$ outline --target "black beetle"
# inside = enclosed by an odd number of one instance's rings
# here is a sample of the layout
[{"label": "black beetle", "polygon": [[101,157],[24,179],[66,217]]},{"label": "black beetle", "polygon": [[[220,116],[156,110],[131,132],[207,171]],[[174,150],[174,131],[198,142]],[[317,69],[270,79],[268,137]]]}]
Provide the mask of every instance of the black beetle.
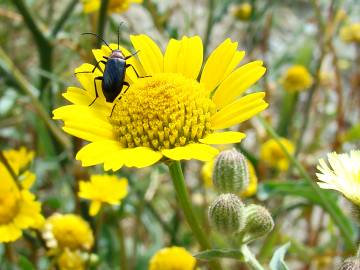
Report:
[{"label": "black beetle", "polygon": [[[119,35],[120,31],[118,31],[118,49],[112,50],[108,43],[102,38],[96,34],[88,32],[86,33],[82,33],[82,35],[86,35],[86,34],[95,36],[105,43],[105,44],[111,51],[110,57],[103,56],[104,60],[101,60],[97,62],[92,71],[78,72],[74,74],[85,73],[94,73],[97,67],[101,71],[103,71],[99,68],[99,64],[102,63],[106,66],[103,72],[103,76],[98,76],[94,78],[95,98],[89,105],[90,106],[94,103],[99,96],[96,84],[96,80],[102,81],[102,90],[104,95],[107,102],[113,102],[121,93],[125,94],[130,86],[129,83],[124,81],[125,77],[126,69],[130,67],[134,70],[135,73],[138,78],[144,78],[139,75],[133,65],[126,63],[126,60],[135,55],[140,51],[137,51],[130,55],[125,57],[119,46]],[[123,86],[127,86],[127,88],[123,91]],[[112,110],[113,111],[115,106],[114,106]]]}]

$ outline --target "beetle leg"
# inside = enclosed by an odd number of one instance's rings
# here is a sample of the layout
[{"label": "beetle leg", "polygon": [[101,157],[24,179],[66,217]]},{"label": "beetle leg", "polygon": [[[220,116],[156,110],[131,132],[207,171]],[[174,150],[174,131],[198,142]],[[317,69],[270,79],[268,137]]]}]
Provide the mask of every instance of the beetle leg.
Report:
[{"label": "beetle leg", "polygon": [[127,64],[126,63],[125,68],[131,67],[135,73],[138,79],[139,78],[143,78],[150,77],[152,76],[140,76],[133,65],[131,64]]},{"label": "beetle leg", "polygon": [[95,99],[88,105],[90,106],[94,103],[99,96],[97,89],[96,82],[96,80],[101,80],[102,82],[103,77],[101,76],[97,76],[99,77],[95,77],[94,80],[95,95]]},{"label": "beetle leg", "polygon": [[87,71],[77,72],[74,74],[87,73],[94,73],[97,67],[98,69],[99,67],[99,69],[102,73],[102,70],[100,70],[99,65],[101,63],[103,63],[105,66],[107,62],[103,60],[101,60],[97,62],[92,71]]},{"label": "beetle leg", "polygon": [[105,56],[102,57],[107,60],[109,59],[109,57]]},{"label": "beetle leg", "polygon": [[125,57],[125,61],[126,60],[137,54],[140,50],[137,50],[137,51],[128,56]]},{"label": "beetle leg", "polygon": [[[127,88],[121,92],[120,93],[118,98],[116,99],[121,100],[122,96],[122,95],[126,93],[130,86],[130,85],[129,83],[124,81],[122,85],[125,86],[127,86]],[[116,105],[118,104],[116,103],[115,103],[112,109],[110,116],[111,117]]]}]

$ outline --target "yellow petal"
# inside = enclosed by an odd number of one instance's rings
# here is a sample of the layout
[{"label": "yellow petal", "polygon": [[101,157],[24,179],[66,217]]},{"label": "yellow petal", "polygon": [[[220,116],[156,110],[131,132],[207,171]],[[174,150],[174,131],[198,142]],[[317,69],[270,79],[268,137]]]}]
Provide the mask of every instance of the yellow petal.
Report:
[{"label": "yellow petal", "polygon": [[163,155],[173,160],[186,160],[195,159],[204,161],[208,161],[212,159],[218,154],[218,150],[215,148],[205,144],[188,144],[188,145],[181,147],[177,147],[173,149],[166,149],[162,150]]},{"label": "yellow petal", "polygon": [[147,75],[150,75],[163,72],[163,57],[162,53],[160,49],[157,45],[152,39],[145,35],[131,35],[130,38],[133,45],[136,50],[139,50],[138,54],[137,54],[141,64],[143,67]]},{"label": "yellow petal", "polygon": [[34,183],[36,178],[35,174],[29,171],[25,171],[21,177],[24,179],[21,182],[21,186],[25,189],[30,189],[33,184]]},{"label": "yellow petal", "polygon": [[167,46],[164,57],[164,72],[167,73],[177,73],[177,65],[178,57],[180,53],[181,45],[182,42],[178,40],[174,39],[170,39],[170,40]]},{"label": "yellow petal", "polygon": [[[107,160],[110,154],[116,153],[120,153],[122,149],[120,144],[116,141],[112,140],[104,140],[102,141],[98,141],[90,143],[82,148],[76,155],[76,160],[80,160],[82,162],[82,166],[86,167],[95,165],[103,163]],[[114,163],[116,161],[122,165],[122,159],[120,155],[117,160],[113,160]]]},{"label": "yellow petal", "polygon": [[237,143],[241,141],[242,139],[246,137],[246,134],[239,132],[232,131],[229,131],[225,132],[213,133],[208,135],[204,138],[199,140],[201,142],[205,144],[222,144]]},{"label": "yellow petal", "polygon": [[105,141],[99,141],[91,143],[82,148],[78,153],[76,157],[77,160],[81,160],[83,166],[90,166],[102,163],[104,163],[104,170],[111,170],[115,171],[119,169],[124,165],[128,167],[136,167],[140,168],[152,165],[153,164],[160,160],[162,156],[161,153],[153,151],[149,148],[144,147],[128,148],[122,148],[118,141],[107,140]]},{"label": "yellow petal", "polygon": [[229,39],[227,39],[217,47],[211,54],[205,64],[200,81],[204,85],[206,90],[210,92],[215,89],[218,84],[227,77],[229,73],[233,70],[243,57],[246,54],[243,52],[237,52],[237,42],[233,42]]},{"label": "yellow petal", "polygon": [[82,105],[91,107],[92,109],[96,109],[101,108],[101,110],[106,110],[110,111],[110,107],[111,109],[112,107],[111,103],[107,103],[104,99],[99,99],[94,103],[90,106],[89,106],[93,101],[95,97],[89,94],[89,92],[77,87],[68,87],[66,92],[62,94],[63,97],[69,101],[76,105]]},{"label": "yellow petal", "polygon": [[109,124],[106,126],[110,127],[111,126],[108,121],[108,117],[111,112],[111,107],[101,110],[100,108],[92,109],[96,106],[95,104],[91,106],[73,105],[69,105],[63,106],[58,108],[53,111],[53,119],[75,122],[83,122],[81,123],[89,122],[91,123],[95,121],[95,124],[98,125],[100,120],[100,124]]},{"label": "yellow petal", "polygon": [[170,72],[183,74],[186,77],[193,79],[197,78],[201,68],[203,59],[203,49],[202,40],[197,36],[188,38],[189,37],[184,36],[181,41],[174,40],[170,40],[169,44],[165,53],[164,60],[164,72]]},{"label": "yellow petal", "polygon": [[123,149],[122,153],[124,160],[124,165],[128,167],[135,167],[140,168],[149,166],[157,162],[162,158],[162,154],[151,149],[146,147],[134,147],[136,148],[131,148]]},{"label": "yellow petal", "polygon": [[213,96],[213,100],[219,109],[234,101],[238,97],[246,90],[262,77],[266,70],[265,67],[261,67],[262,61],[256,61],[245,65],[241,67],[236,70],[225,79],[220,85]]},{"label": "yellow petal", "polygon": [[89,215],[92,216],[93,216],[97,215],[101,207],[101,202],[97,201],[92,201],[90,205],[89,211]]},{"label": "yellow petal", "polygon": [[250,118],[265,109],[268,105],[263,99],[266,93],[263,92],[256,93],[250,94],[242,98],[235,101],[228,105],[223,108],[218,112],[211,117],[211,125],[212,129],[220,129],[227,128],[234,125],[244,121]]},{"label": "yellow petal", "polygon": [[[78,80],[82,86],[86,91],[88,91],[91,96],[95,97],[95,82],[96,84],[96,88],[100,99],[105,100],[105,98],[102,91],[102,84],[100,80],[98,80],[94,81],[95,77],[97,77],[102,76],[102,72],[97,69],[95,69],[94,73],[91,73],[94,67],[93,65],[86,63],[84,63],[79,67],[75,69],[75,74]],[[91,72],[89,73],[78,73],[80,72]]]}]

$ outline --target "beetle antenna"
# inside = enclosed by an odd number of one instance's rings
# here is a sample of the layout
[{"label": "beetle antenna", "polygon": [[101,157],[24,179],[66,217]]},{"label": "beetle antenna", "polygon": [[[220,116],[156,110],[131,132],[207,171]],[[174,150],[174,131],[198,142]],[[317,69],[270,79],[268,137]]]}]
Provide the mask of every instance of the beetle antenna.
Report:
[{"label": "beetle antenna", "polygon": [[120,36],[120,28],[123,23],[124,22],[120,22],[119,26],[118,27],[118,50],[119,50]]},{"label": "beetle antenna", "polygon": [[81,35],[91,35],[95,36],[99,39],[104,42],[107,47],[112,51],[113,51],[109,45],[103,38],[98,35],[94,33],[88,32],[84,32],[86,33],[81,33]]}]

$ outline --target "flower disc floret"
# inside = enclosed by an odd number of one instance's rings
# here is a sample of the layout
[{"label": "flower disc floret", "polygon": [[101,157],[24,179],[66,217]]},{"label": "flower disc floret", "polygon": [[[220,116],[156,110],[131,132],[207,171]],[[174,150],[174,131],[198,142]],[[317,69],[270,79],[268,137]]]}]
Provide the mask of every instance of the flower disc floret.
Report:
[{"label": "flower disc floret", "polygon": [[210,118],[216,111],[215,104],[208,98],[208,94],[202,86],[198,82],[189,79],[179,74],[163,73],[165,74],[156,74],[151,77],[138,80],[120,100],[116,104],[110,120],[114,128],[116,136],[124,148],[125,147],[130,148],[142,146],[151,148],[154,150],[169,149],[197,142],[208,134],[212,133],[211,129]]}]

